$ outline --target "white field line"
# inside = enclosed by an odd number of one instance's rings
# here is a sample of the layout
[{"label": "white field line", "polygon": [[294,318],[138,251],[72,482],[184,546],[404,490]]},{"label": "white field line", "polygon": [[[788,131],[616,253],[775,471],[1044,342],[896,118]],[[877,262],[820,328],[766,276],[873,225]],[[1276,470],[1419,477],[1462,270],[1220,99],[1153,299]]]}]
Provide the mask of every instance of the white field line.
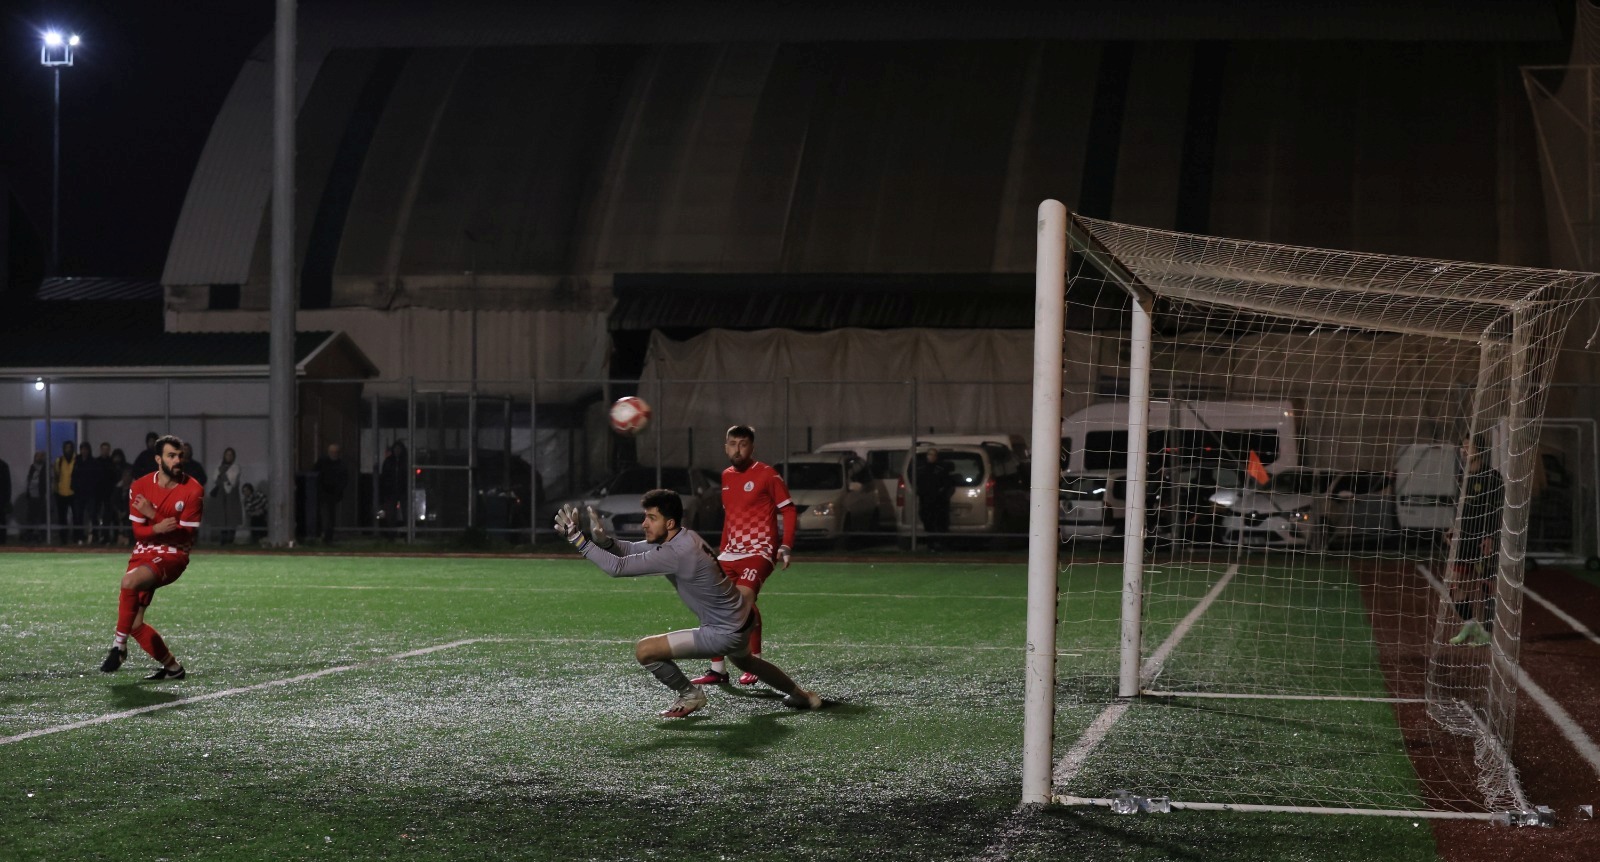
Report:
[{"label": "white field line", "polygon": [[1581,622],[1548,600],[1531,589],[1524,586],[1524,594],[1543,606],[1550,612],[1559,619],[1594,643],[1600,644],[1600,637],[1593,631]]},{"label": "white field line", "polygon": [[[403,590],[408,593],[418,591],[471,592],[554,593],[597,594],[616,591],[596,588],[563,588],[551,587],[513,588],[458,586],[410,586],[401,584],[385,585],[313,585],[294,586],[294,589],[314,589],[356,591],[379,590]],[[992,600],[1025,602],[1027,597],[1023,595],[971,594],[912,594],[837,592],[798,592],[768,589],[763,592],[764,596],[843,598],[930,599],[947,600]],[[282,589],[279,584],[258,584],[261,588]],[[239,589],[239,584],[226,584],[228,590]],[[197,585],[193,588],[203,588],[210,585]]]},{"label": "white field line", "polygon": [[1144,690],[1141,695],[1156,697],[1167,697],[1256,700],[1336,702],[1360,702],[1397,704],[1426,703],[1424,698],[1407,698],[1323,695],[1286,695],[1251,693],[1206,692],[1184,691]]},{"label": "white field line", "polygon": [[[1546,715],[1578,753],[1587,761],[1596,774],[1600,777],[1600,748],[1562,706],[1529,676],[1519,663],[1516,667],[1519,684],[1540,707]],[[1584,632],[1593,640],[1594,635],[1575,620],[1540,597],[1535,596],[1524,586],[1524,593],[1531,596],[1551,610],[1560,618]],[[1448,589],[1431,571],[1426,565],[1418,564],[1416,568],[1446,601],[1450,601]]]},{"label": "white field line", "polygon": [[[1009,646],[902,644],[838,642],[794,642],[780,641],[775,646],[782,648],[828,649],[842,651],[881,650],[937,650],[971,652],[1005,652],[1022,654],[1025,648],[1021,645]],[[505,641],[510,640],[522,643],[594,645],[633,645],[637,639],[571,638],[533,638],[517,639],[498,638],[485,640]],[[1075,653],[1061,653],[1067,656],[1081,656]],[[764,645],[771,645],[770,641],[764,640]]]},{"label": "white field line", "polygon": [[[1130,706],[1130,701],[1111,704],[1069,748],[1053,771],[1052,781],[1055,786],[1063,786],[1076,777],[1087,760]],[[1233,564],[1200,601],[1182,620],[1144,664],[1140,675],[1146,685],[1159,675],[1165,662],[1197,621],[1209,608],[1237,573],[1239,565]]]},{"label": "white field line", "polygon": [[248,686],[238,687],[104,715],[68,724],[34,730],[0,738],[0,746],[44,736],[111,722],[161,710],[308,681],[343,672],[370,667],[380,663],[405,659],[476,643],[503,641],[499,638],[470,638],[355,663],[329,668],[292,677],[268,681]]},{"label": "white field line", "polygon": [[[326,669],[293,677],[224,690],[104,715],[60,726],[38,729],[0,738],[0,746],[28,739],[82,728],[165,709],[311,680],[329,675],[476,643],[525,643],[618,646],[633,644],[635,639],[533,638],[523,639],[486,637],[464,639],[444,644]],[[1023,652],[1022,646],[928,645],[872,644],[852,643],[796,642],[780,644],[784,647],[828,649],[843,651],[857,651],[875,649],[903,649],[972,652]]]}]

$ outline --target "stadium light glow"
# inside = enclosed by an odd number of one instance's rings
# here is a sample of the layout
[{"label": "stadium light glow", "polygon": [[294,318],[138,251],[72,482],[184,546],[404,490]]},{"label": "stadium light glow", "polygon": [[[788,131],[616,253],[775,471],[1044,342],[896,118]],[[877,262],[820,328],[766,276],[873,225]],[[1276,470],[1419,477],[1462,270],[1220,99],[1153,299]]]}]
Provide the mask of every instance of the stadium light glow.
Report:
[{"label": "stadium light glow", "polygon": [[37,378],[34,384],[34,389],[37,391],[42,391],[45,387],[44,381],[40,378]]},{"label": "stadium light glow", "polygon": [[61,34],[55,31],[47,31],[43,37],[45,45],[51,47],[57,47],[63,44],[63,40]]},{"label": "stadium light glow", "polygon": [[68,38],[67,45],[75,47],[80,44],[80,37],[74,34]]}]

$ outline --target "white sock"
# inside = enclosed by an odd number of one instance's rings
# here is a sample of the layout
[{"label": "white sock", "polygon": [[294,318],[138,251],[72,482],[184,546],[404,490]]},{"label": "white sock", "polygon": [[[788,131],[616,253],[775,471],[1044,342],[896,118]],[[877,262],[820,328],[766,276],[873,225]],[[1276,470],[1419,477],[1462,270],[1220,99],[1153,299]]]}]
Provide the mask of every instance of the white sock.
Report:
[{"label": "white sock", "polygon": [[114,637],[113,646],[119,649],[125,649],[128,636],[126,633],[117,632]]},{"label": "white sock", "polygon": [[711,668],[714,672],[725,673],[725,660],[714,660],[712,663]]}]

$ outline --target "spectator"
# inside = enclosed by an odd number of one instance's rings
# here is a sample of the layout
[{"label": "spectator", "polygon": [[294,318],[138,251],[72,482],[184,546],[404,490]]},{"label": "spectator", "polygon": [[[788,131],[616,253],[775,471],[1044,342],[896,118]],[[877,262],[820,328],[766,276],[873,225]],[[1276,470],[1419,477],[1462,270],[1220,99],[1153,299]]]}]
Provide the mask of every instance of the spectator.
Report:
[{"label": "spectator", "polygon": [[242,503],[243,511],[248,520],[251,531],[251,540],[258,544],[267,537],[267,496],[264,490],[258,493],[252,484],[246,482],[242,487]]},{"label": "spectator", "polygon": [[120,475],[120,466],[113,460],[113,450],[109,443],[101,442],[98,453],[94,460],[96,479],[93,498],[93,509],[87,513],[87,520],[95,525],[93,544],[111,545],[115,531],[121,518],[117,517],[115,488]]},{"label": "spectator", "polygon": [[193,447],[187,442],[183,442],[181,468],[184,474],[194,479],[204,486],[209,484],[206,472],[194,456]]},{"label": "spectator", "polygon": [[73,518],[74,500],[74,475],[77,458],[75,444],[71,441],[64,441],[62,448],[62,454],[56,459],[54,467],[54,493],[56,522],[62,527],[62,544],[72,544],[77,541],[72,528],[73,524],[82,525]]},{"label": "spectator", "polygon": [[207,519],[216,525],[220,545],[231,545],[239,528],[243,521],[242,504],[239,494],[239,483],[240,471],[236,461],[235,450],[231,447],[225,449],[214,479],[209,488],[210,500],[208,506]]},{"label": "spectator", "polygon": [[135,458],[132,467],[135,479],[144,476],[156,471],[157,467],[156,441],[161,436],[152,430],[146,436],[145,443],[146,449]]},{"label": "spectator", "polygon": [[23,541],[29,543],[40,543],[43,539],[42,527],[46,519],[46,506],[48,482],[48,466],[46,454],[43,450],[36,450],[26,478],[26,509],[24,519]]},{"label": "spectator", "polygon": [[132,465],[126,462],[122,450],[117,449],[113,451],[112,458],[116,479],[109,508],[112,513],[112,538],[115,545],[133,544],[132,522],[121,513],[131,499],[131,488],[135,477]]},{"label": "spectator", "polygon": [[99,466],[91,444],[85,441],[80,443],[71,483],[72,491],[72,514],[77,530],[76,540],[79,545],[91,544],[94,539],[95,515],[100,507],[100,492],[102,488]]},{"label": "spectator", "polygon": [[951,497],[957,486],[949,464],[941,460],[937,449],[929,449],[924,456],[924,463],[919,466],[916,478],[916,489],[921,520],[928,535],[928,546],[930,550],[939,549],[942,538],[949,532]]},{"label": "spectator", "polygon": [[316,461],[318,514],[317,523],[324,542],[331,544],[334,540],[334,529],[340,504],[349,481],[348,469],[341,459],[341,447],[337,444],[328,444],[325,456]]},{"label": "spectator", "polygon": [[379,523],[391,533],[401,527],[405,518],[405,508],[403,504],[407,485],[408,455],[404,442],[397,440],[387,448],[379,470],[379,498],[380,502]]},{"label": "spectator", "polygon": [[5,544],[8,538],[9,530],[8,524],[12,505],[12,486],[9,466],[4,460],[0,460],[0,544]]}]

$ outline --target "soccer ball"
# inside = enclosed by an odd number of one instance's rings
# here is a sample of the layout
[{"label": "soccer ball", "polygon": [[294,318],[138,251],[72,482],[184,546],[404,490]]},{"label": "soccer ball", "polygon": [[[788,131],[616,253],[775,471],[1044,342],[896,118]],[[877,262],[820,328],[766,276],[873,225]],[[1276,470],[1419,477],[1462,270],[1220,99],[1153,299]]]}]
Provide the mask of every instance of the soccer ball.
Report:
[{"label": "soccer ball", "polygon": [[610,407],[609,416],[611,427],[616,433],[627,436],[633,436],[642,432],[648,426],[651,415],[651,408],[643,399],[635,396],[628,396],[619,399]]}]

